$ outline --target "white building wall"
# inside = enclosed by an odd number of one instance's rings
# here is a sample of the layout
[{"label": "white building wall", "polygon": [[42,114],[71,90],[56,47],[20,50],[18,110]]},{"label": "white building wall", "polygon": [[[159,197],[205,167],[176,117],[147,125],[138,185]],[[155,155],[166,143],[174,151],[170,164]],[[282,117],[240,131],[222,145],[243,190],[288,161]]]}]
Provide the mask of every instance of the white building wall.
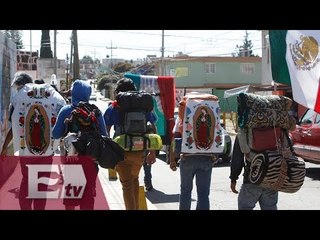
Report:
[{"label": "white building wall", "polygon": [[[53,59],[49,59],[39,58],[37,62],[37,70],[38,68],[37,77],[35,78],[42,79],[47,83],[51,84],[51,77],[54,72],[54,61]],[[65,60],[61,59],[57,59],[57,72],[56,77],[57,83],[57,87],[59,91],[63,89],[65,84],[66,76],[66,64]]]}]

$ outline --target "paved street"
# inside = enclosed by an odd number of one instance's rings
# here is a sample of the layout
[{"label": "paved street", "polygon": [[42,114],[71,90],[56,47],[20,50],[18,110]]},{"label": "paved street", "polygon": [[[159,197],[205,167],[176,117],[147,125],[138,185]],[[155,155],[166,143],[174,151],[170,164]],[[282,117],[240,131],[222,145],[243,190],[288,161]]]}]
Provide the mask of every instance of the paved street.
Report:
[{"label": "paved street", "polygon": [[[179,207],[179,202],[180,180],[179,169],[174,173],[165,161],[165,153],[161,151],[157,161],[152,167],[152,179],[154,190],[146,193],[147,202],[149,210],[177,210]],[[304,184],[298,192],[294,193],[279,193],[279,201],[278,206],[279,210],[320,210],[320,165],[310,163],[306,163],[306,168],[307,172]],[[210,201],[211,205],[211,210],[237,210],[237,194],[232,193],[230,189],[230,179],[229,181],[230,168],[229,164],[219,163],[215,165],[212,173]],[[104,180],[109,186],[104,188],[109,190],[108,194],[112,194],[116,197],[110,205],[110,209],[124,209],[122,198],[121,185],[119,181],[109,181],[106,176],[107,170],[100,171],[104,176]],[[231,120],[226,120],[226,130],[231,136],[233,142],[235,136],[234,125]],[[192,195],[192,209],[195,209],[196,203],[195,183]],[[143,180],[144,172],[141,168],[140,177],[140,185],[143,186]],[[237,185],[237,189],[240,189],[242,178],[241,176]],[[259,204],[255,209],[259,210]],[[102,104],[104,108],[107,104]]]},{"label": "paved street", "polygon": [[[168,164],[161,160],[165,157],[160,155],[160,159],[152,166],[153,182],[154,190],[146,193],[148,200],[155,205],[158,210],[177,210],[179,205],[179,186],[180,182],[179,169],[175,172],[170,169]],[[294,193],[279,193],[279,202],[278,206],[279,210],[320,210],[320,165],[310,163],[306,163],[307,172],[304,184],[298,192]],[[214,166],[212,174],[210,200],[211,210],[237,210],[237,194],[232,193],[230,189],[230,182],[229,178],[230,168],[229,164],[218,163]],[[195,209],[196,203],[195,183],[192,195],[192,209]],[[140,176],[140,182],[143,183],[143,170]],[[240,189],[242,178],[237,185],[237,189]],[[258,204],[255,209],[260,209]]]},{"label": "paved street", "polygon": [[[147,210],[178,210],[179,206],[180,178],[179,169],[174,173],[166,162],[166,157],[165,153],[161,151],[156,163],[152,167],[152,181],[154,190],[145,193],[146,198],[141,200],[145,203]],[[306,175],[304,184],[298,192],[292,194],[279,192],[279,202],[278,206],[279,210],[320,210],[320,165],[310,163],[306,163]],[[237,210],[237,194],[232,193],[230,189],[230,182],[229,177],[231,165],[219,162],[214,166],[212,174],[210,200],[211,210]],[[121,210],[125,210],[122,194],[122,187],[119,179],[115,181],[110,181],[108,175],[108,169],[100,169],[99,174],[99,178],[107,203],[107,208],[106,204],[98,205],[99,209]],[[17,201],[13,193],[9,190],[13,187],[19,187],[19,179],[11,179],[2,187],[2,198],[6,197],[11,201]],[[233,141],[235,136],[232,122],[227,120],[226,128],[231,136]],[[197,197],[194,183],[194,189],[192,193],[192,209],[195,209]],[[97,103],[103,112],[107,105],[99,96]],[[140,185],[143,190],[143,182],[144,172],[142,167],[140,174]],[[236,189],[240,189],[242,181],[241,176]],[[2,204],[3,209],[8,209],[8,205]],[[10,186],[10,189],[6,189],[6,186]],[[259,210],[259,204],[255,209]],[[20,172],[19,168],[15,169]]]}]

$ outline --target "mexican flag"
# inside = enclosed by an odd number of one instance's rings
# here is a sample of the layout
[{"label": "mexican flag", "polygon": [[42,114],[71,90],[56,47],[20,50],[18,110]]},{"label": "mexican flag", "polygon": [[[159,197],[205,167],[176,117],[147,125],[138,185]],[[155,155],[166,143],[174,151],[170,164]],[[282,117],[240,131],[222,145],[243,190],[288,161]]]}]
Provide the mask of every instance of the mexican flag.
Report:
[{"label": "mexican flag", "polygon": [[320,36],[320,30],[270,30],[269,33],[272,75],[273,80],[278,83],[286,84],[292,87],[293,99],[300,104],[304,106],[315,110],[315,111],[320,113],[320,95],[319,91],[320,67],[320,56],[319,52]]}]

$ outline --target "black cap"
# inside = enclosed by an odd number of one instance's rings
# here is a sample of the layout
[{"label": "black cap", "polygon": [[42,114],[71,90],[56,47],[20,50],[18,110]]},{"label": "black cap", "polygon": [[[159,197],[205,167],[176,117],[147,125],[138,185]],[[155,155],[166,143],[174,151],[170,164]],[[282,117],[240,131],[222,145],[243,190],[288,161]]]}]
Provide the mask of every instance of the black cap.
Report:
[{"label": "black cap", "polygon": [[42,79],[37,79],[33,81],[35,82],[33,83],[38,84],[43,84],[46,82]]},{"label": "black cap", "polygon": [[122,79],[118,80],[116,89],[115,90],[116,93],[123,92],[132,91],[136,91],[137,89],[133,81],[129,78],[120,78]]},{"label": "black cap", "polygon": [[22,86],[28,83],[33,83],[32,77],[26,73],[24,72],[17,72],[14,77],[14,78],[13,82],[11,86],[15,86],[14,85],[18,86]]}]

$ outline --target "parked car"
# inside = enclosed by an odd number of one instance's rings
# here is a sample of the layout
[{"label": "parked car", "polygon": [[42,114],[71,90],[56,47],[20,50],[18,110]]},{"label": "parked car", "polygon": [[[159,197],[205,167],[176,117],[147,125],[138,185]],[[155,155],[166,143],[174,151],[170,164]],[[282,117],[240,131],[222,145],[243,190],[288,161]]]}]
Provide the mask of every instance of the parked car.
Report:
[{"label": "parked car", "polygon": [[297,123],[294,131],[290,131],[289,135],[292,142],[295,153],[306,161],[320,164],[320,114],[311,109],[307,109],[305,113],[301,117]]},{"label": "parked car", "polygon": [[97,101],[97,95],[93,94],[90,96],[89,102],[90,101]]},{"label": "parked car", "polygon": [[219,158],[223,159],[222,160],[222,162],[226,163],[230,162],[232,154],[232,141],[231,137],[225,129],[225,127],[221,122],[221,126],[223,127],[225,139],[225,145],[223,153],[219,154]]}]

